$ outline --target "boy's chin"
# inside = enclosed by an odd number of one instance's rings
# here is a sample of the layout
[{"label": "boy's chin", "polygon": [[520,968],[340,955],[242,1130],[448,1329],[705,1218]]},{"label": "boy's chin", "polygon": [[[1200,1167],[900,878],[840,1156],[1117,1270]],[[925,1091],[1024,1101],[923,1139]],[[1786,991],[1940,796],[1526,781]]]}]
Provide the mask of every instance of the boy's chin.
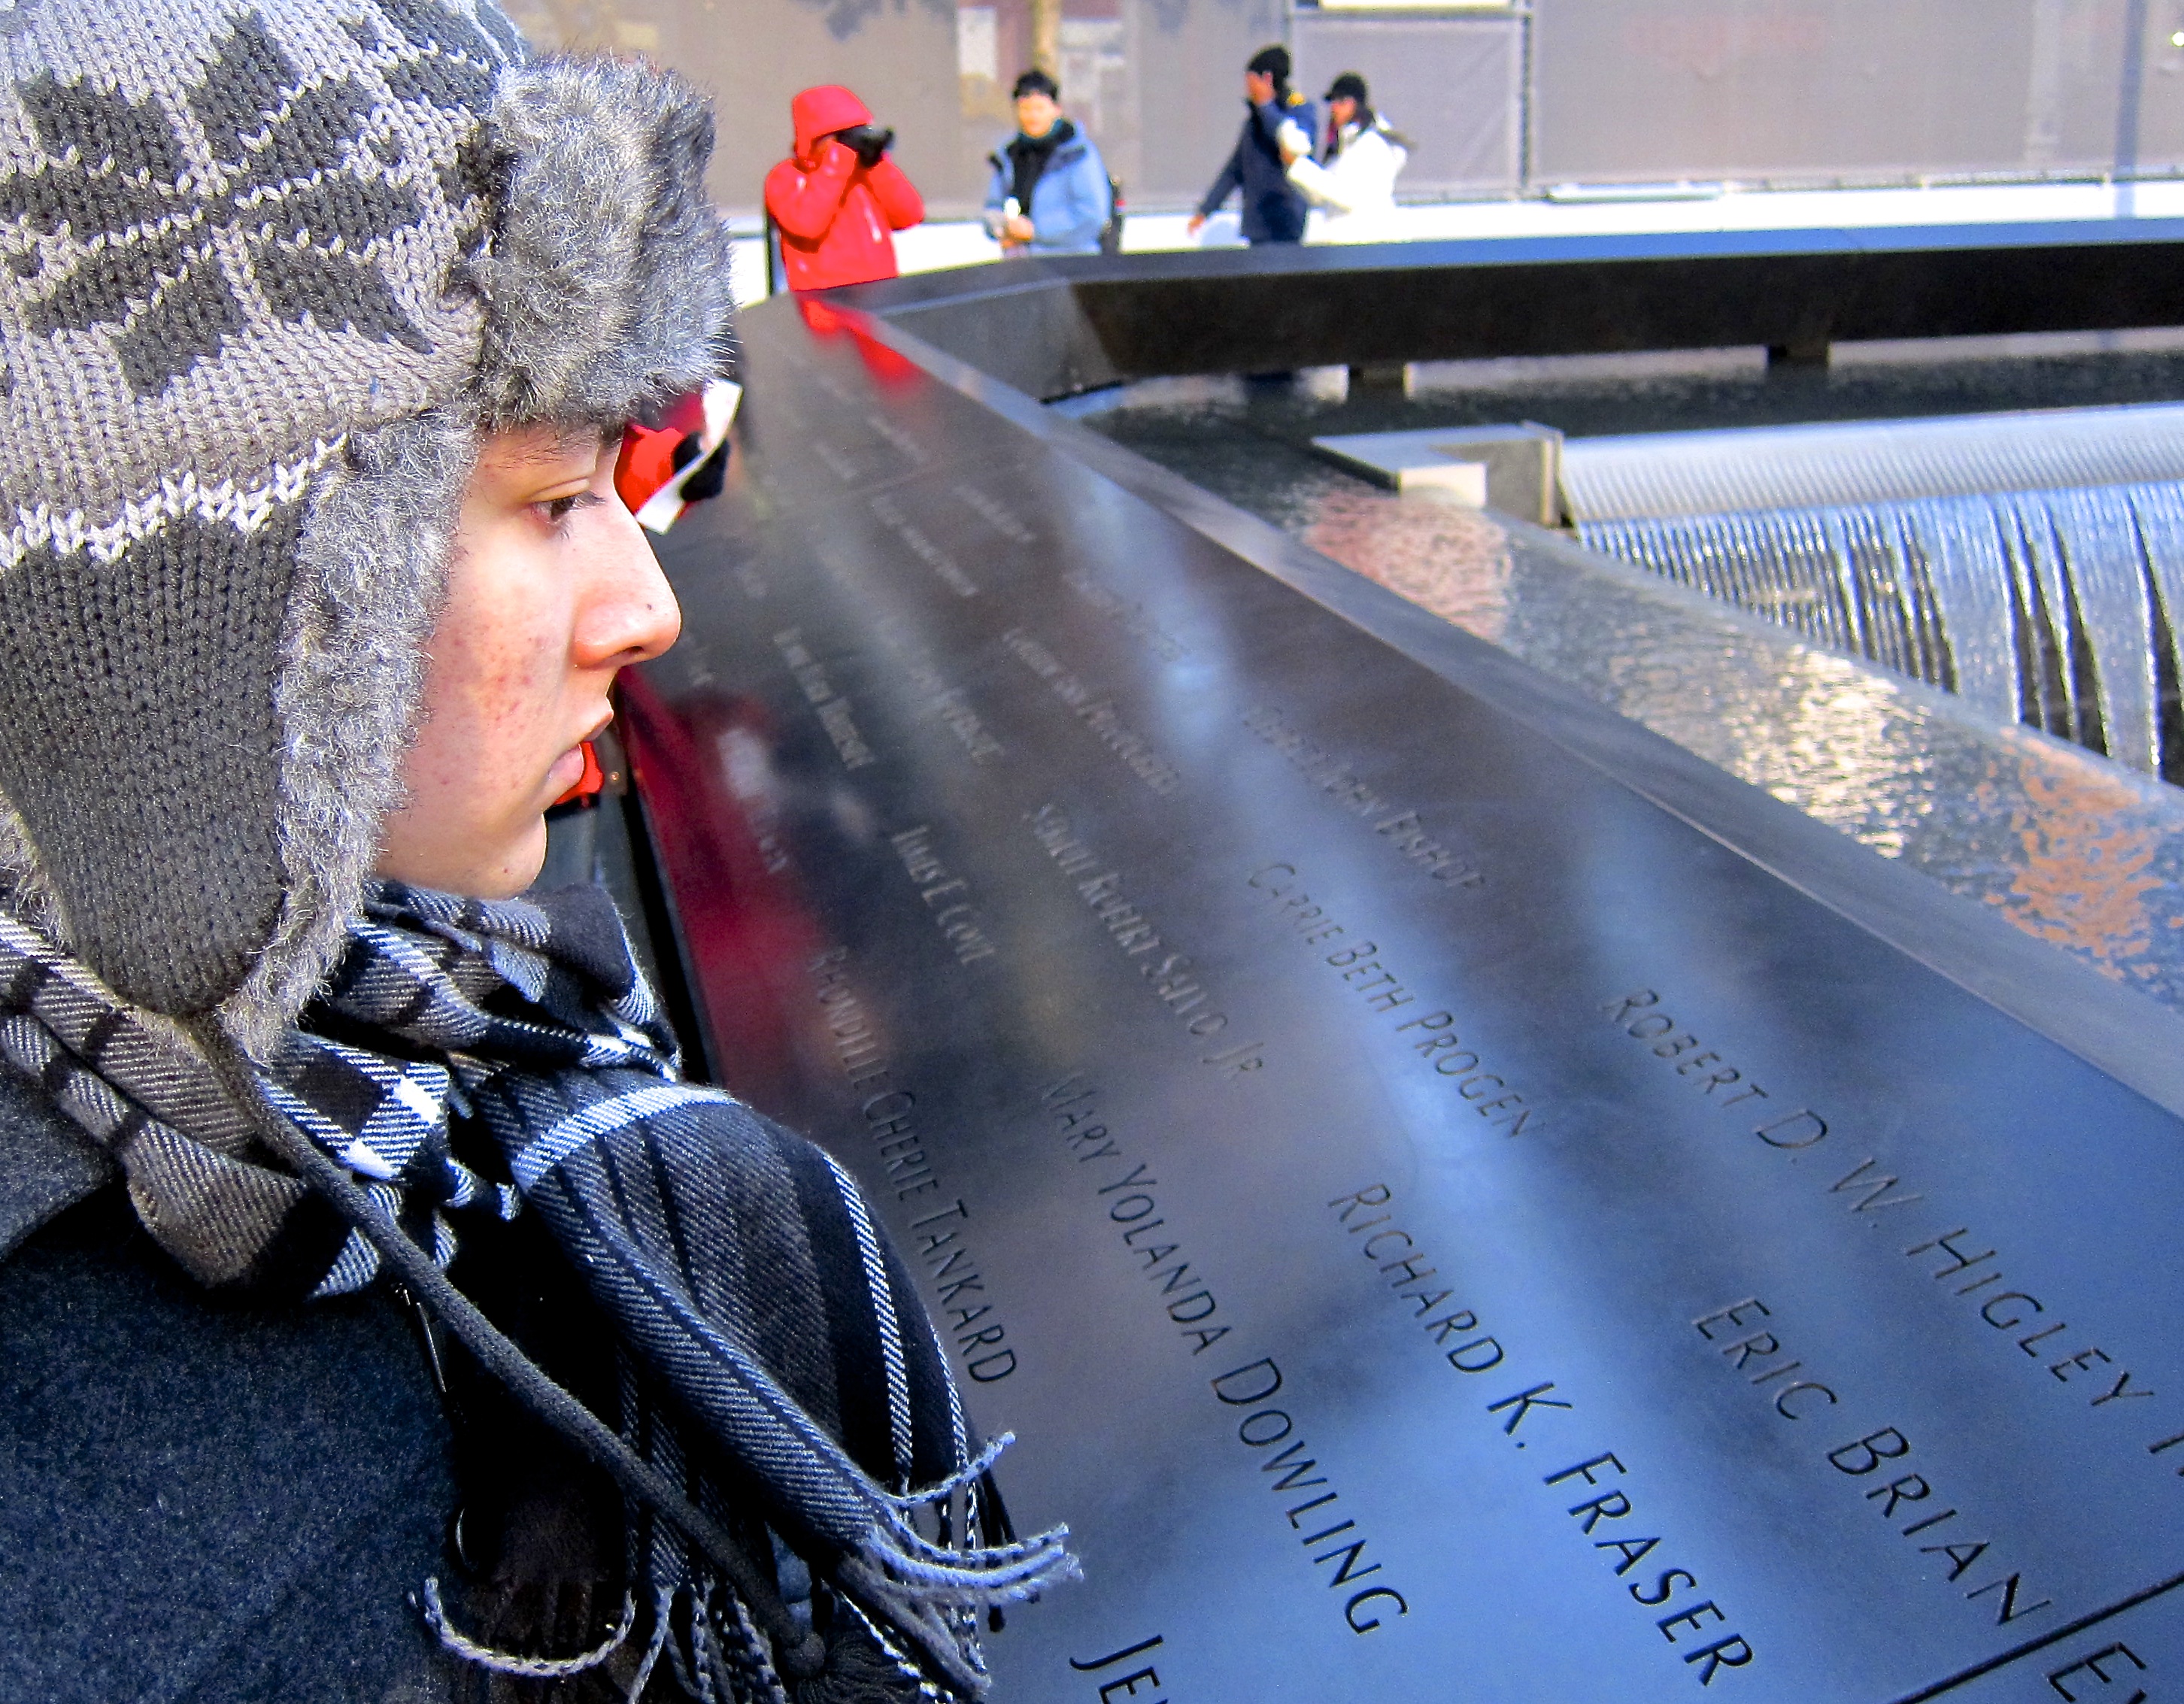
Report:
[{"label": "boy's chin", "polygon": [[507,844],[501,856],[465,871],[459,883],[453,885],[463,897],[484,901],[499,901],[515,898],[531,888],[543,868],[547,849],[547,827],[543,814],[532,819],[529,829]]},{"label": "boy's chin", "polygon": [[383,849],[374,866],[374,875],[412,886],[488,902],[514,898],[533,884],[544,864],[547,849],[547,827],[543,809],[491,844],[480,845],[492,838],[472,827],[454,845],[447,835],[421,840],[414,835],[399,839],[393,852]]},{"label": "boy's chin", "polygon": [[500,891],[476,897],[497,899],[512,898],[529,888],[537,879],[545,863],[548,839],[546,820],[543,814],[534,819],[517,852],[506,866],[508,884]]}]

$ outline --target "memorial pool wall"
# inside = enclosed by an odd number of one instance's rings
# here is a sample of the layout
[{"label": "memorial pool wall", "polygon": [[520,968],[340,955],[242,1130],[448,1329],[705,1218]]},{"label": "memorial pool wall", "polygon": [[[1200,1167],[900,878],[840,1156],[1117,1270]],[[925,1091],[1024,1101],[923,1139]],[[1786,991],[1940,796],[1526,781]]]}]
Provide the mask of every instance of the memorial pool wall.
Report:
[{"label": "memorial pool wall", "polygon": [[[1011,1615],[993,1649],[1002,1696],[1090,1700],[1105,1684],[1221,1703],[1406,1695],[1523,1699],[2032,1700],[2088,1671],[2184,1665],[2172,1502],[2184,1418],[2170,1230],[2183,1206],[2184,1024],[2168,1011],[1446,621],[852,303],[749,315],[750,392],[726,493],[679,526],[662,552],[688,617],[683,646],[641,672],[624,709],[667,967],[682,972],[706,1067],[819,1138],[865,1182],[937,1318],[981,1429],[1017,1433],[1005,1479],[1020,1521],[1071,1520],[1087,1580]],[[1501,548],[1550,574],[1596,558],[1516,526]]]}]

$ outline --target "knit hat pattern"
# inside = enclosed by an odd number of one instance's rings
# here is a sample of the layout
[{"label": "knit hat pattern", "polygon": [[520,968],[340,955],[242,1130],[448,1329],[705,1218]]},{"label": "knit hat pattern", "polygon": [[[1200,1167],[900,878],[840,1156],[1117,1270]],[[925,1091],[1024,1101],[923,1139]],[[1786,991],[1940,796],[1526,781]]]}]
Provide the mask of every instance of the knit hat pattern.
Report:
[{"label": "knit hat pattern", "polygon": [[176,1018],[217,1011],[237,1033],[263,1041],[293,1016],[336,953],[398,788],[459,504],[482,429],[532,421],[615,423],[704,381],[727,358],[727,237],[702,188],[712,128],[703,100],[672,78],[629,63],[532,60],[518,31],[486,0],[17,0],[0,11],[0,901],[56,933],[125,1000]]}]

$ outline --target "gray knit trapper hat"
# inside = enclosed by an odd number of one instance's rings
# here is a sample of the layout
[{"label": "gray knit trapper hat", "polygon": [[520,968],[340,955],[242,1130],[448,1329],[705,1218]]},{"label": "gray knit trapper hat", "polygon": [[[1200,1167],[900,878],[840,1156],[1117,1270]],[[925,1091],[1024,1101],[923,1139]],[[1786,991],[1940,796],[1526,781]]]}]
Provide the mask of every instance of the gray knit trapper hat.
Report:
[{"label": "gray knit trapper hat", "polygon": [[0,904],[54,936],[129,1002],[178,1019],[212,1017],[253,1046],[292,1020],[336,955],[398,787],[460,498],[482,431],[530,421],[617,424],[719,372],[731,335],[727,235],[702,187],[712,126],[703,100],[673,78],[628,62],[535,59],[491,0],[0,0]]}]

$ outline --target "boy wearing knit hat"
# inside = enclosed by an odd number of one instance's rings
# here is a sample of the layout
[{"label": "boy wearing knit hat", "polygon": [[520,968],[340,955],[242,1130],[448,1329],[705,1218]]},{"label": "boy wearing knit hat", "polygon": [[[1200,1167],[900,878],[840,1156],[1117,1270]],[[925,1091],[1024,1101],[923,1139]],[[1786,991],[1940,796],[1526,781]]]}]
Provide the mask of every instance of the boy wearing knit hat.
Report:
[{"label": "boy wearing knit hat", "polygon": [[725,233],[701,188],[712,132],[704,104],[676,81],[628,63],[536,60],[490,0],[15,0],[0,13],[0,1696],[53,1699],[570,1697],[949,1698],[981,1691],[978,1615],[1068,1570],[1058,1534],[1013,1540],[916,1293],[850,1180],[821,1152],[716,1091],[690,1086],[609,903],[592,889],[518,898],[539,869],[544,808],[569,785],[616,672],[673,642],[676,609],[613,483],[621,427],[705,385],[732,359]]}]

